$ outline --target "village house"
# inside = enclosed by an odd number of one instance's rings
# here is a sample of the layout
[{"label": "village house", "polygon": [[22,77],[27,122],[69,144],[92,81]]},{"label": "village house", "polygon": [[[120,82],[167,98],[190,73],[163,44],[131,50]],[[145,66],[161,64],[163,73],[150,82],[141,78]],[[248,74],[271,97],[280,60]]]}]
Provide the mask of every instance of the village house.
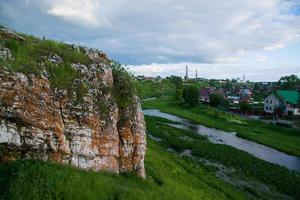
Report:
[{"label": "village house", "polygon": [[203,102],[209,103],[210,102],[210,98],[209,98],[211,94],[218,94],[224,98],[225,96],[224,90],[221,88],[217,89],[209,88],[202,88],[201,90],[200,88],[199,95],[199,100]]},{"label": "village house", "polygon": [[251,103],[252,101],[252,100],[251,96],[247,95],[242,95],[241,97],[240,95],[239,102],[240,103]]},{"label": "village house", "polygon": [[231,103],[235,104],[239,104],[239,101],[240,97],[238,96],[227,96],[227,98],[230,102]]},{"label": "village house", "polygon": [[249,89],[241,89],[239,92],[240,98],[245,97],[249,97],[250,99],[253,95],[253,94]]},{"label": "village house", "polygon": [[201,90],[200,88],[199,95],[199,99],[202,103],[203,102],[209,103],[210,101],[209,97],[213,90],[212,88],[202,88]]},{"label": "village house", "polygon": [[299,100],[299,92],[295,91],[287,90],[278,90],[266,97],[264,103],[264,111],[267,113],[273,114],[273,113],[277,112],[278,109],[282,110],[282,114],[287,115],[300,115],[300,110],[297,106],[297,104]]},{"label": "village house", "polygon": [[251,103],[253,99],[252,100],[253,93],[249,90],[251,89],[243,88],[245,89],[240,89],[239,94],[239,103]]}]

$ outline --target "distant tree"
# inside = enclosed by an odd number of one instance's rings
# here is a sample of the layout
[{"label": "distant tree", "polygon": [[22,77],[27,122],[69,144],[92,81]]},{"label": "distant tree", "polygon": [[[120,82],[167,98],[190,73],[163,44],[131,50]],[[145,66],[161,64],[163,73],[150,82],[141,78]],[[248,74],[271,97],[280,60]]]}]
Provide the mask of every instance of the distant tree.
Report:
[{"label": "distant tree", "polygon": [[252,110],[252,105],[246,102],[241,102],[239,103],[240,109],[240,110],[246,114],[250,111]]},{"label": "distant tree", "polygon": [[184,88],[183,91],[182,98],[183,96],[184,101],[188,104],[192,106],[197,104],[198,102],[199,95],[199,91],[197,87],[193,86],[188,86]]},{"label": "distant tree", "polygon": [[174,96],[174,100],[176,101],[180,101],[182,98],[183,91],[182,88],[176,88]]},{"label": "distant tree", "polygon": [[226,82],[224,86],[224,88],[226,91],[230,91],[233,87],[233,84],[229,81],[231,80],[226,80]]},{"label": "distant tree", "polygon": [[210,102],[210,105],[215,107],[221,105],[223,101],[223,97],[219,94],[215,93],[211,93],[213,94],[210,94],[209,98]]},{"label": "distant tree", "polygon": [[223,98],[222,105],[224,108],[228,108],[230,106],[230,102],[227,98]]},{"label": "distant tree", "polygon": [[255,92],[259,90],[259,83],[255,83],[253,89],[254,93]]},{"label": "distant tree", "polygon": [[209,85],[212,87],[216,86],[215,85],[215,80],[214,79],[210,79],[209,81]]},{"label": "distant tree", "polygon": [[225,108],[229,107],[230,103],[228,99],[225,98],[221,95],[217,93],[214,93],[209,96],[210,100],[210,105],[215,107],[220,106],[224,107]]},{"label": "distant tree", "polygon": [[231,79],[231,83],[237,83],[237,80],[235,79]]},{"label": "distant tree", "polygon": [[167,78],[171,81],[169,82],[173,83],[176,87],[177,88],[183,87],[182,86],[182,78],[179,76],[173,76],[173,75]]},{"label": "distant tree", "polygon": [[278,82],[278,84],[281,89],[288,90],[294,90],[297,85],[300,84],[300,80],[296,75],[292,74],[293,75],[281,77]]}]

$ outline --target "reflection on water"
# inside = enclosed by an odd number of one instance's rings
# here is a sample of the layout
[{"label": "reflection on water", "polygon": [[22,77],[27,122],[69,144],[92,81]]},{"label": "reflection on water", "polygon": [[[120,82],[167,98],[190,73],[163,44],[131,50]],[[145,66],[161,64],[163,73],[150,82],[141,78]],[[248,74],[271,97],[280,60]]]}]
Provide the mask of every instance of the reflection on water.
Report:
[{"label": "reflection on water", "polygon": [[214,143],[223,144],[229,145],[241,150],[245,151],[263,160],[273,163],[281,165],[293,170],[300,171],[300,157],[292,156],[274,149],[267,146],[256,143],[239,137],[233,132],[227,132],[219,130],[213,128],[209,128],[199,124],[194,123],[190,121],[174,115],[163,113],[158,110],[150,109],[144,110],[145,115],[153,116],[165,118],[174,121],[181,123],[179,124],[167,124],[177,128],[193,130],[202,135],[207,136],[210,141]]}]

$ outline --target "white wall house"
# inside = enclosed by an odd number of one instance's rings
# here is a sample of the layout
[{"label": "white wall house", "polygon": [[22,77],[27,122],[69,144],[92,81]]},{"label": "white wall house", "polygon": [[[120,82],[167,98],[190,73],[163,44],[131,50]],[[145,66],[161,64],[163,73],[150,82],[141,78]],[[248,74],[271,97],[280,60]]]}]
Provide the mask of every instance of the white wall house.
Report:
[{"label": "white wall house", "polygon": [[277,110],[276,109],[280,107],[283,108],[283,114],[286,115],[300,115],[300,110],[298,107],[297,103],[299,100],[300,96],[298,92],[296,91],[283,90],[279,90],[271,94],[266,98],[265,97],[264,106],[264,111],[267,113],[273,113]]},{"label": "white wall house", "polygon": [[274,111],[278,106],[279,108],[280,100],[273,94],[269,95],[269,96],[265,98],[264,105],[264,111],[267,113],[274,113]]}]

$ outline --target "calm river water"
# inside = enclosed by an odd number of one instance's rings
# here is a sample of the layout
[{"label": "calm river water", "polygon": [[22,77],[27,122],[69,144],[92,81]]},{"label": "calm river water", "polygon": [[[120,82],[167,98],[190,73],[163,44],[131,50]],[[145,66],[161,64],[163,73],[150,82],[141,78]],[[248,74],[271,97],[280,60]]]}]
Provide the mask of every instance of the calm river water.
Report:
[{"label": "calm river water", "polygon": [[290,169],[295,170],[300,172],[300,157],[289,155],[264,145],[256,143],[255,142],[238,137],[235,133],[218,130],[213,128],[209,128],[199,124],[190,121],[177,116],[161,112],[158,110],[152,109],[148,109],[143,111],[145,115],[165,118],[174,121],[181,123],[179,124],[168,124],[174,127],[184,129],[189,129],[197,132],[197,133],[208,137],[211,142],[220,144],[224,144],[232,146],[236,148],[247,152],[263,160],[276,164],[286,167]]}]

